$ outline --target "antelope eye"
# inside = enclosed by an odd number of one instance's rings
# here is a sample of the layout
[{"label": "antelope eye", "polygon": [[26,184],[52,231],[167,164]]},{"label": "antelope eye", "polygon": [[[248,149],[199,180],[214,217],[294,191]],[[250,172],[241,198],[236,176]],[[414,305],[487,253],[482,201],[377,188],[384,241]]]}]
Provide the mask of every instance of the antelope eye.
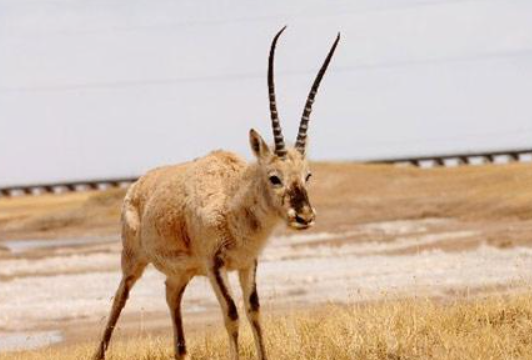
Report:
[{"label": "antelope eye", "polygon": [[312,175],[310,172],[309,175],[308,173],[305,179],[305,180],[307,183],[310,179]]},{"label": "antelope eye", "polygon": [[269,179],[270,183],[275,186],[279,186],[282,185],[282,181],[281,180],[278,176],[274,175],[273,175],[269,177]]}]

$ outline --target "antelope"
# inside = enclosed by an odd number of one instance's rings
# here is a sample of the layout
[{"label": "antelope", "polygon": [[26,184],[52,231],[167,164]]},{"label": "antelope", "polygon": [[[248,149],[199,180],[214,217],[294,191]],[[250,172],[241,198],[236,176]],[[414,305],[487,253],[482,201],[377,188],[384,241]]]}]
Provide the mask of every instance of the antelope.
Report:
[{"label": "antelope", "polygon": [[315,211],[310,202],[306,187],[311,175],[306,156],[307,133],[309,118],[317,91],[340,39],[338,35],[315,79],[304,108],[295,145],[290,147],[285,145],[277,110],[274,82],[274,55],[278,39],[286,28],[286,25],[274,37],[270,48],[268,66],[268,83],[271,121],[275,145],[271,149],[256,130],[250,129],[249,140],[256,162],[248,163],[236,154],[219,150],[191,162],[157,168],[144,175],[128,189],[122,207],[122,237],[123,247],[121,257],[122,278],[114,298],[110,315],[94,359],[103,359],[119,316],[136,281],[141,277],[146,266],[150,263],[166,276],[166,298],[172,320],[175,359],[181,360],[188,359],[181,314],[181,301],[187,285],[195,275],[207,276],[223,312],[225,326],[229,339],[231,359],[238,360],[239,317],[228,281],[228,271],[237,271],[244,300],[246,314],[251,326],[258,359],[267,360],[259,314],[259,300],[256,283],[257,259],[274,228],[283,221],[290,227],[298,230],[309,229],[315,223]]}]

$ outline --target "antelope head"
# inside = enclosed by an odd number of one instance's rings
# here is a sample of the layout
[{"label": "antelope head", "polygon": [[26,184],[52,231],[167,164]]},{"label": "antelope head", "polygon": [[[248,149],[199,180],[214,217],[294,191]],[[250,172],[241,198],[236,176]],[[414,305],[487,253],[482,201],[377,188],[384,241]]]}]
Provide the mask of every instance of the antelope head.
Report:
[{"label": "antelope head", "polygon": [[274,148],[270,147],[255,130],[250,129],[250,142],[252,150],[258,161],[262,186],[266,200],[275,213],[285,220],[290,227],[299,230],[306,229],[314,225],[316,213],[312,206],[308,195],[307,188],[312,174],[306,157],[307,135],[310,116],[317,91],[340,39],[339,33],[315,79],[307,99],[303,112],[295,145],[287,147],[284,141],[276,104],[274,80],[274,57],[277,40],[286,28],[286,25],[277,33],[272,42],[269,55],[268,78],[268,83],[271,121],[274,139]]}]

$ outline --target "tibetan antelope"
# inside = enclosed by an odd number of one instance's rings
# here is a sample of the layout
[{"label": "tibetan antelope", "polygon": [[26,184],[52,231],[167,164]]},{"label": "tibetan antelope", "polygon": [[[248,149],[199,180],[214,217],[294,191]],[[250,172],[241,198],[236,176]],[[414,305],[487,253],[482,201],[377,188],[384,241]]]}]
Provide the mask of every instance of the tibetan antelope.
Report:
[{"label": "tibetan antelope", "polygon": [[103,359],[114,328],[131,289],[149,263],[166,275],[166,298],[173,324],[175,359],[187,359],[187,355],[180,306],[185,288],[194,275],[207,276],[223,311],[226,330],[228,334],[232,359],[238,360],[238,313],[228,282],[227,271],[238,271],[247,317],[250,322],[259,359],[266,360],[265,350],[259,318],[259,301],[256,284],[257,259],[274,227],[283,220],[293,229],[307,229],[314,224],[315,212],[309,200],[306,187],[311,175],[306,157],[306,143],[309,118],[316,93],[339,41],[339,34],[319,71],[306,101],[295,146],[290,148],[285,145],[276,107],[274,84],[274,55],[277,41],[286,26],[275,35],[270,49],[268,68],[268,82],[271,120],[275,146],[271,148],[253,128],[249,133],[250,147],[257,161],[249,164],[237,155],[223,151],[217,151],[188,163],[158,168],[147,173],[130,187],[125,197],[122,210],[122,231],[123,245],[121,264],[123,276],[114,298],[111,311],[95,359]]}]

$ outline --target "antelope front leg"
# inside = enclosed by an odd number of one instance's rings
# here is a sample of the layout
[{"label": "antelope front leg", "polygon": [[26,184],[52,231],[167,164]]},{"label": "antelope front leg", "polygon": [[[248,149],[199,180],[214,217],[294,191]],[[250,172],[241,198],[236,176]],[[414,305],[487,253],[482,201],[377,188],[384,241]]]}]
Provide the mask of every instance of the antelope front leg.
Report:
[{"label": "antelope front leg", "polygon": [[255,260],[254,265],[248,268],[239,271],[239,278],[242,289],[243,296],[247,317],[252,328],[257,353],[259,360],[266,360],[267,358],[265,350],[260,322],[260,307],[256,284],[256,280],[257,260]]},{"label": "antelope front leg", "polygon": [[236,306],[231,294],[229,283],[227,279],[227,272],[224,266],[224,261],[217,255],[216,255],[210,268],[208,276],[214,290],[223,312],[225,325],[229,337],[231,356],[233,360],[239,360],[238,349],[238,334],[239,329],[238,314]]}]

